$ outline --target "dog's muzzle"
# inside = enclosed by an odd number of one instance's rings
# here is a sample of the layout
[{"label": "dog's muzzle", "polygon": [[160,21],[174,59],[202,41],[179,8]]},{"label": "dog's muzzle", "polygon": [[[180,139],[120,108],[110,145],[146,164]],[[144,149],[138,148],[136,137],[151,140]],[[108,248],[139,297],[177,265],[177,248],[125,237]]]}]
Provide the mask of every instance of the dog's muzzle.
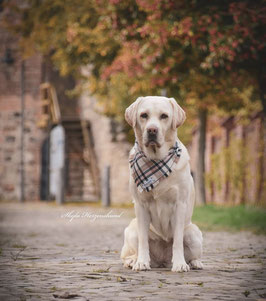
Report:
[{"label": "dog's muzzle", "polygon": [[157,140],[158,132],[158,128],[156,127],[151,127],[147,129],[147,143],[144,145],[147,147],[151,145],[154,146],[160,147],[160,145]]}]

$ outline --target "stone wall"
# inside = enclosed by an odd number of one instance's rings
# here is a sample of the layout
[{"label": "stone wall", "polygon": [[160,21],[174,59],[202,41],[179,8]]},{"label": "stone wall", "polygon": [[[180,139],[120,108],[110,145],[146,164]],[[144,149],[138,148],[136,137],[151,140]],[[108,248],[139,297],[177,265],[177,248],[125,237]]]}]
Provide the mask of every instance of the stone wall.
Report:
[{"label": "stone wall", "polygon": [[[21,136],[21,67],[22,63],[17,46],[17,40],[0,27],[0,59],[1,63],[0,74],[0,199],[12,200],[20,198],[20,158]],[[42,61],[40,56],[37,55],[25,61],[25,116],[24,145],[25,177],[25,195],[28,200],[39,199],[40,161],[40,150],[43,137],[43,133],[37,128],[37,124],[40,114],[39,87],[41,80],[41,71]]]}]

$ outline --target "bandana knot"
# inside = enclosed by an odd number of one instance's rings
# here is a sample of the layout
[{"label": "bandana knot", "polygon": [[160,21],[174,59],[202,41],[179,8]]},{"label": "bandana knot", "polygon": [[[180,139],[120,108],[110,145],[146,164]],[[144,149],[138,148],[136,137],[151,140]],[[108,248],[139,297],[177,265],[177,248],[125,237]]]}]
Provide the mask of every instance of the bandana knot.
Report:
[{"label": "bandana knot", "polygon": [[146,157],[146,156],[139,146],[138,142],[136,141],[134,147],[135,149],[135,153],[129,157],[130,169],[131,167],[133,178],[140,192],[144,190],[148,192],[152,190],[156,186],[164,179],[168,177],[172,171],[174,167],[178,162],[180,158],[182,150],[179,145],[177,141],[174,146],[170,148],[167,155],[164,159],[160,160],[153,160]]}]

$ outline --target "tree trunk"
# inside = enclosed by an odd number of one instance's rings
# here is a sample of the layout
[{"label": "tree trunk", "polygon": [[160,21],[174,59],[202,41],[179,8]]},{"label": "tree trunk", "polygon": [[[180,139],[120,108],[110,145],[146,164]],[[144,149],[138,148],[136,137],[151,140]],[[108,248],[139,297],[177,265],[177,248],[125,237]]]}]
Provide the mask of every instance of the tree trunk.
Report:
[{"label": "tree trunk", "polygon": [[265,98],[266,94],[266,84],[265,86],[266,78],[266,67],[264,63],[263,62],[262,58],[260,57],[259,61],[258,70],[258,79],[260,94],[260,98],[262,105],[263,109],[264,121],[266,118],[266,102]]},{"label": "tree trunk", "polygon": [[266,78],[266,67],[264,63],[263,62],[262,55],[261,55],[259,60],[258,73],[258,78],[260,93],[260,98],[262,105],[263,111],[262,128],[262,132],[261,136],[262,136],[261,146],[262,152],[261,151],[260,178],[260,182],[258,186],[258,191],[256,200],[257,204],[263,204],[263,183],[265,182],[266,178],[265,166],[266,152],[266,98],[266,84],[265,86]]},{"label": "tree trunk", "polygon": [[207,115],[207,109],[199,109],[198,114],[199,125],[198,134],[198,150],[197,154],[196,171],[196,202],[199,204],[206,204],[205,178],[205,155],[206,137]]}]

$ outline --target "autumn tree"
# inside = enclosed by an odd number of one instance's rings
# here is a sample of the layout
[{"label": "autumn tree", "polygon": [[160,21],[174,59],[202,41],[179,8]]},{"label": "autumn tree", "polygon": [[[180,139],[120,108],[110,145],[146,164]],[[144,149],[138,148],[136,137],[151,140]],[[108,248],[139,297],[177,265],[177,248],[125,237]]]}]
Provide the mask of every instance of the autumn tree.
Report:
[{"label": "autumn tree", "polygon": [[[254,3],[250,1],[235,2],[231,1],[210,2],[200,1],[132,1],[132,7],[122,1],[113,1],[113,6],[109,6],[109,14],[112,18],[113,31],[120,34],[117,38],[123,45],[111,65],[107,67],[101,75],[102,85],[110,85],[109,92],[118,91],[123,78],[130,83],[127,90],[133,93],[141,94],[142,90],[158,94],[162,89],[167,91],[166,94],[179,98],[181,96],[185,105],[194,98],[194,108],[198,111],[199,129],[199,143],[196,178],[199,201],[205,202],[205,183],[204,179],[205,165],[204,161],[207,117],[208,112],[221,107],[228,111],[240,108],[243,104],[240,94],[245,87],[253,84],[255,92],[263,89],[263,85],[258,86],[262,81],[262,73],[258,65],[263,66],[262,61],[263,42],[262,35],[262,30],[264,19],[262,3]],[[133,19],[126,17],[128,13],[139,15],[141,11],[142,18]],[[96,80],[95,92],[100,90]],[[130,93],[126,93],[125,104],[129,98]],[[117,94],[115,99],[121,99]]]},{"label": "autumn tree", "polygon": [[194,96],[194,105],[198,112],[199,128],[199,143],[196,178],[199,200],[204,203],[205,199],[204,169],[205,137],[208,111],[220,107],[229,110],[240,108],[243,104],[239,95],[242,89],[248,85],[257,86],[261,81],[262,73],[257,71],[262,62],[263,41],[262,37],[263,15],[262,3],[247,1],[236,2],[230,1],[215,1],[211,3],[207,1],[139,1],[131,12],[133,15],[142,12],[145,17],[132,20],[120,12],[130,6],[122,1],[113,1],[109,11],[115,32],[119,32],[123,45],[113,63],[104,70],[102,77],[105,83],[113,82],[111,86],[115,88],[116,78],[125,75],[129,78],[134,78],[135,84],[131,82],[130,90],[140,92],[144,83],[148,83],[147,91],[158,91],[166,88],[167,94],[178,98],[182,97],[185,104]]},{"label": "autumn tree", "polygon": [[205,201],[204,169],[205,137],[208,112],[221,108],[228,111],[239,108],[244,105],[240,96],[243,89],[250,85],[254,86],[254,92],[259,94],[266,114],[263,63],[264,42],[263,37],[263,25],[265,25],[265,9],[262,1],[241,0],[242,1],[166,0],[94,0],[88,1],[74,0],[28,0],[26,5],[21,8],[15,7],[17,23],[12,26],[14,31],[20,34],[22,47],[27,54],[33,49],[49,55],[62,74],[75,74],[82,77],[81,66],[89,66],[90,72],[84,82],[91,92],[98,96],[107,114],[122,119],[125,108],[139,95],[156,94],[164,94],[175,97],[193,115],[198,115],[199,137],[198,164],[196,174],[196,181],[200,203]]}]

